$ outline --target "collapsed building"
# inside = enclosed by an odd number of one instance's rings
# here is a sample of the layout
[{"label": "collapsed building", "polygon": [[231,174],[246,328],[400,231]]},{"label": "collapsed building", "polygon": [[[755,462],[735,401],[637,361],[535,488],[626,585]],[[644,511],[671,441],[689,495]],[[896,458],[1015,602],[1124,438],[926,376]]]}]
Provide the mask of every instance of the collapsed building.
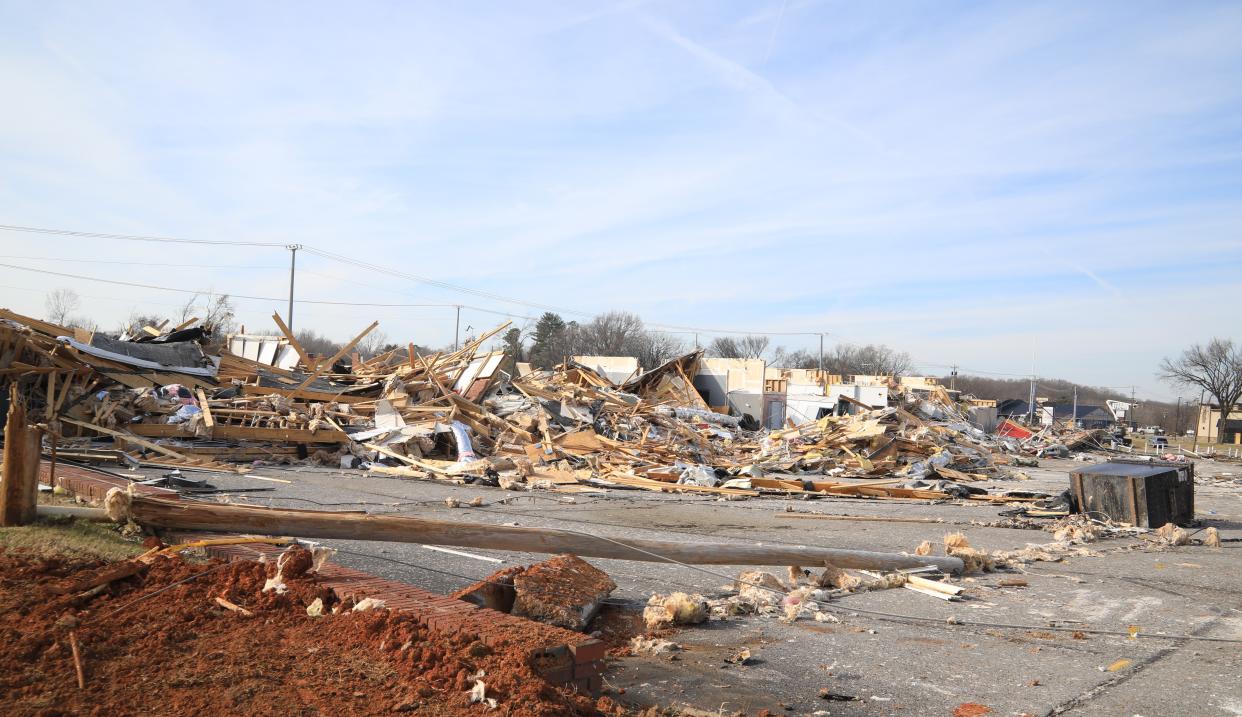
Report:
[{"label": "collapsed building", "polygon": [[[412,345],[364,359],[353,348],[379,324],[374,322],[333,356],[309,356],[277,314],[272,318],[281,335],[231,334],[215,356],[202,351],[202,331],[183,324],[166,332],[150,326],[127,341],[5,312],[0,313],[0,370],[50,426],[46,439],[63,459],[245,472],[256,463],[309,462],[415,478],[486,482],[512,488],[578,492],[617,488],[716,493],[741,497],[788,492],[929,498],[971,495],[959,484],[1012,475],[1012,456],[1071,449],[1094,441],[1093,431],[1047,426],[1021,434],[991,434],[978,427],[988,407],[956,395],[929,378],[843,377],[810,370],[768,368],[762,360],[708,358],[696,350],[643,373],[632,358],[578,356],[548,371],[520,364],[514,376],[501,370],[505,354],[484,347],[507,323],[453,351],[420,355]],[[842,479],[886,478],[861,488]]]}]

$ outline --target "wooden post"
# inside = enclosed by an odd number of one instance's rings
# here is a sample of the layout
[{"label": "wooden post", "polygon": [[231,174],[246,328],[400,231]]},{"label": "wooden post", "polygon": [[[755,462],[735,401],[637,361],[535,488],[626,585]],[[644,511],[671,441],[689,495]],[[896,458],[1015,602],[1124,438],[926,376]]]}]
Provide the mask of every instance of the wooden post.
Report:
[{"label": "wooden post", "polygon": [[41,441],[41,432],[27,424],[25,407],[20,403],[16,382],[10,386],[10,405],[4,434],[3,465],[0,471],[0,526],[20,526],[34,521],[36,517]]},{"label": "wooden post", "polygon": [[58,435],[54,432],[50,433],[51,441],[51,446],[49,472],[48,483],[51,488],[56,489],[56,473],[58,454]]},{"label": "wooden post", "polygon": [[[794,545],[765,545],[760,543],[667,541],[625,537],[614,540],[586,532],[374,514],[317,511],[166,500],[138,495],[126,496],[117,489],[107,499],[109,513],[124,520],[127,516],[143,526],[183,530],[199,530],[328,539],[387,541],[553,554],[567,553],[588,557],[657,562],[728,565],[818,565],[826,562],[841,568],[892,570],[933,565],[946,572],[962,572],[963,564],[959,558],[912,555]],[[114,501],[129,502],[128,514],[113,513]]]}]

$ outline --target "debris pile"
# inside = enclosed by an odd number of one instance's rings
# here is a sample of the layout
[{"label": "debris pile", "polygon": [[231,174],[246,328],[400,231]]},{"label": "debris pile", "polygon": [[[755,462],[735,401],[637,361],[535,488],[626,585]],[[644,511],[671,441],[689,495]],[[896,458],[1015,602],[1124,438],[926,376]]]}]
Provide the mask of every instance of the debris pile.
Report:
[{"label": "debris pile", "polygon": [[280,336],[231,335],[215,356],[202,351],[203,332],[184,324],[168,332],[154,326],[121,340],[0,311],[0,369],[21,387],[29,406],[44,412],[62,454],[69,459],[243,472],[257,463],[303,461],[405,477],[484,483],[514,490],[541,489],[570,493],[625,489],[704,493],[735,500],[770,493],[938,500],[1010,500],[970,485],[977,481],[1024,477],[1012,468],[1049,439],[1076,446],[1077,441],[1046,431],[1035,437],[989,436],[966,422],[964,408],[942,389],[917,394],[891,382],[891,406],[876,409],[841,396],[851,412],[775,429],[748,430],[750,422],[712,410],[694,386],[704,352],[691,352],[618,384],[589,366],[569,361],[551,370],[536,371],[521,363],[515,377],[503,371],[505,353],[483,348],[508,322],[453,351],[421,355],[412,344],[365,359],[352,349],[379,324],[373,323],[331,357],[309,355],[277,314],[272,317]]}]

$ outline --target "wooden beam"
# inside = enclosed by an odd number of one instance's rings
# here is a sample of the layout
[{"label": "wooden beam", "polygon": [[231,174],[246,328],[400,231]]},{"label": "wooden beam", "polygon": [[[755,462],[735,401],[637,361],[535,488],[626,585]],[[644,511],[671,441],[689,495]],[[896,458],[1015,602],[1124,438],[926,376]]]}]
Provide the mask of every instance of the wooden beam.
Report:
[{"label": "wooden beam", "polygon": [[273,394],[278,394],[290,398],[299,398],[311,401],[357,404],[373,403],[375,399],[370,397],[305,390],[298,390],[246,384],[241,387],[241,395],[246,396],[265,396]]},{"label": "wooden beam", "polygon": [[293,334],[291,330],[280,317],[278,312],[274,312],[273,319],[284,335],[286,339],[298,355],[303,364],[309,369],[314,367],[308,355]]},{"label": "wooden beam", "polygon": [[[212,462],[205,463],[199,459],[193,458],[145,440],[132,433],[113,430],[100,426],[62,416],[62,421],[121,439],[127,442],[152,450],[179,461],[184,465],[172,467],[190,467],[202,470],[213,470],[221,472],[238,473],[244,473],[251,469],[241,466],[234,467]],[[160,465],[169,465],[164,460]]]},{"label": "wooden beam", "polygon": [[[211,429],[210,437],[219,440],[250,441],[266,441],[288,443],[314,443],[339,444],[348,439],[345,435],[334,430],[322,429],[315,431],[304,429],[290,429],[271,427],[258,427],[222,424],[217,424]],[[151,438],[192,438],[182,432],[180,426],[175,424],[131,424],[128,429],[136,436]]]},{"label": "wooden beam", "polygon": [[962,560],[950,557],[925,556],[791,545],[766,545],[748,542],[706,543],[641,539],[608,540],[588,533],[544,528],[522,527],[378,514],[331,512],[169,500],[138,495],[128,496],[118,489],[110,491],[106,502],[111,513],[123,520],[129,516],[142,525],[155,528],[295,536],[307,538],[400,542],[553,554],[569,553],[584,557],[695,564],[744,565],[819,565],[826,562],[841,568],[891,570],[933,565],[945,572],[962,572]]},{"label": "wooden beam", "polygon": [[24,406],[20,401],[16,384],[10,385],[10,402],[4,434],[3,461],[0,482],[0,526],[18,526],[27,524],[36,519],[39,468],[41,456],[41,431],[27,424],[27,414]]},{"label": "wooden beam", "polygon": [[205,392],[199,387],[196,391],[196,395],[199,402],[199,406],[203,414],[204,422],[204,426],[209,429],[215,427],[215,422]]},{"label": "wooden beam", "polygon": [[189,462],[194,461],[181,454],[143,439],[132,433],[124,432],[65,417],[62,421],[118,438],[155,451],[167,456]]},{"label": "wooden beam", "polygon": [[347,344],[338,351],[334,356],[323,362],[299,385],[293,391],[300,391],[305,389],[317,378],[329,368],[338,360],[354,348],[362,339],[379,325],[379,321],[375,321]]},{"label": "wooden beam", "polygon": [[199,321],[199,317],[191,317],[191,318],[179,324],[172,329],[171,329],[169,333],[174,333],[185,329],[189,327],[198,321]]}]

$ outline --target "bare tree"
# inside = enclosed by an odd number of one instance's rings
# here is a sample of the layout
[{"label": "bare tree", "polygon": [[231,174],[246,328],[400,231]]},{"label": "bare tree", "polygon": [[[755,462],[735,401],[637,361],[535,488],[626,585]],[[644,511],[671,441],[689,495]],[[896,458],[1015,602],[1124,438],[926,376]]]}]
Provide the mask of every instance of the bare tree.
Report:
[{"label": "bare tree", "polygon": [[235,328],[235,308],[228,294],[217,295],[203,306],[203,315],[201,325],[204,331],[221,340],[229,332]]},{"label": "bare tree", "polygon": [[724,358],[735,358],[752,359],[761,358],[766,350],[770,341],[768,337],[760,335],[745,335],[740,338],[724,337],[718,337],[709,344],[707,351],[714,356]]},{"label": "bare tree", "polygon": [[1225,422],[1229,414],[1242,397],[1242,349],[1234,346],[1233,340],[1214,338],[1205,346],[1194,344],[1175,359],[1166,358],[1161,361],[1159,375],[1164,381],[1184,387],[1198,387],[1210,395],[1221,409],[1221,415],[1218,421],[1218,442],[1225,442]]},{"label": "bare tree", "polygon": [[684,342],[675,336],[667,333],[654,331],[646,331],[633,348],[632,355],[637,358],[640,366],[647,371],[669,359],[686,353],[686,347]]},{"label": "bare tree", "polygon": [[782,347],[775,347],[768,365],[783,368],[814,369],[819,366],[818,356],[802,349],[790,351]]},{"label": "bare tree", "polygon": [[907,353],[897,351],[885,345],[868,345],[860,347],[846,344],[839,344],[825,356],[824,367],[829,373],[843,375],[859,374],[866,375],[899,376],[909,373],[913,368],[913,361]]},{"label": "bare tree", "polygon": [[61,288],[50,292],[45,299],[45,306],[48,314],[46,319],[53,324],[66,325],[72,312],[77,311],[80,306],[79,296],[73,290]]},{"label": "bare tree", "polygon": [[741,351],[736,340],[731,337],[717,337],[710,342],[705,350],[707,354],[714,357],[727,358],[741,358]]},{"label": "bare tree", "polygon": [[357,351],[363,359],[369,359],[384,352],[383,347],[389,343],[387,334],[379,330],[372,330],[357,346]]},{"label": "bare tree", "polygon": [[769,346],[770,340],[768,337],[760,335],[745,335],[739,341],[739,346],[742,350],[743,358],[761,358]]},{"label": "bare tree", "polygon": [[235,308],[229,295],[204,292],[203,294],[195,293],[181,306],[176,323],[179,325],[198,317],[201,328],[216,342],[223,342],[225,335],[236,329]]},{"label": "bare tree", "polygon": [[184,323],[195,317],[197,309],[199,297],[199,293],[194,293],[181,308],[179,314],[178,324]]},{"label": "bare tree", "polygon": [[591,321],[579,326],[570,333],[573,354],[588,355],[613,356],[634,355],[634,351],[646,333],[642,319],[637,315],[625,312],[613,311],[595,317]]},{"label": "bare tree", "polygon": [[332,340],[310,329],[302,329],[297,332],[295,336],[305,351],[311,354],[322,356],[331,356],[338,352],[344,344]]},{"label": "bare tree", "polygon": [[145,314],[135,310],[130,313],[129,318],[122,322],[118,331],[118,335],[126,335],[133,337],[141,334],[144,326],[157,327],[169,319],[153,314]]}]

